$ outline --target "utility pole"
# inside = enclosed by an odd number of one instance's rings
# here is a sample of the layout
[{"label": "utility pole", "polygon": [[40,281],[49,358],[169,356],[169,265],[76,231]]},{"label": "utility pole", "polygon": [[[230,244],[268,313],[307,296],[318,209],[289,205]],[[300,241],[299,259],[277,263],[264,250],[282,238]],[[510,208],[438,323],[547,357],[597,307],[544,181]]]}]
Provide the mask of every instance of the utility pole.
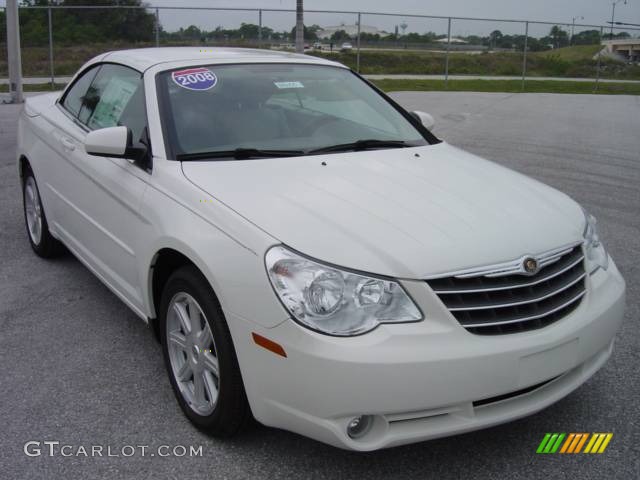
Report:
[{"label": "utility pole", "polygon": [[357,18],[357,46],[356,67],[356,72],[360,73],[360,59],[361,37],[361,14],[359,11]]},{"label": "utility pole", "polygon": [[[615,16],[615,6],[623,0],[616,0],[612,2],[612,17],[611,21],[610,40],[614,39],[613,38],[613,32]],[[624,5],[626,5],[628,0],[624,0]]]},{"label": "utility pole", "polygon": [[303,8],[303,0],[296,0],[296,35],[295,44],[297,53],[304,53],[304,31]]},{"label": "utility pole", "polygon": [[576,16],[578,17],[573,17],[572,20],[571,37],[570,35],[569,45],[572,45],[573,37],[574,36],[575,22],[578,18],[580,20],[584,20],[584,16]]},{"label": "utility pole", "polygon": [[527,62],[528,38],[529,28],[529,24],[528,20],[525,24],[525,34],[524,43],[523,58],[522,81],[522,91],[524,91],[525,87],[526,72]]},{"label": "utility pole", "polygon": [[158,47],[160,46],[160,22],[159,9],[155,8],[154,24],[155,38],[155,46]]},{"label": "utility pole", "polygon": [[23,97],[21,59],[19,23],[19,16],[17,0],[6,0],[7,44],[8,54],[9,86],[12,103],[23,103]]}]

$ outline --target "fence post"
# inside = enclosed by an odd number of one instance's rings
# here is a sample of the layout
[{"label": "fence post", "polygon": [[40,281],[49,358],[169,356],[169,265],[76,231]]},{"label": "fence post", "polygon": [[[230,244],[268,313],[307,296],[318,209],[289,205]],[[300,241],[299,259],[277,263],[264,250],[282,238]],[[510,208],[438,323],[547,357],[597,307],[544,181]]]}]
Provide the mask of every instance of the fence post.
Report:
[{"label": "fence post", "polygon": [[159,47],[160,43],[160,25],[159,10],[157,7],[155,10],[155,44],[156,48]]},{"label": "fence post", "polygon": [[8,72],[9,74],[9,88],[12,103],[23,103],[22,72],[20,42],[19,13],[17,0],[7,0],[5,10],[7,25]]},{"label": "fence post", "polygon": [[445,61],[445,88],[447,91],[448,87],[449,67],[449,58],[451,38],[451,26],[452,20],[450,16],[448,19],[447,39],[447,43]]},{"label": "fence post", "polygon": [[525,38],[524,45],[523,60],[522,83],[522,91],[524,91],[525,87],[526,72],[527,62],[528,37],[529,24],[528,20],[526,23],[525,21]]},{"label": "fence post", "polygon": [[48,31],[49,39],[48,37],[49,45],[49,58],[50,68],[51,86],[54,90],[55,82],[54,64],[53,49],[53,45],[52,14],[52,10],[50,6],[48,9]]},{"label": "fence post", "polygon": [[360,72],[360,53],[361,45],[360,47],[361,37],[361,14],[359,11],[357,18],[357,51],[356,66],[356,70],[359,74]]},{"label": "fence post", "polygon": [[597,65],[596,80],[594,92],[598,91],[599,82],[600,78],[601,62],[601,55],[603,47],[602,43],[604,32],[604,27],[600,26],[600,48],[598,52],[597,61]]},{"label": "fence post", "polygon": [[259,48],[262,48],[262,9],[259,9],[258,14],[258,44]]}]

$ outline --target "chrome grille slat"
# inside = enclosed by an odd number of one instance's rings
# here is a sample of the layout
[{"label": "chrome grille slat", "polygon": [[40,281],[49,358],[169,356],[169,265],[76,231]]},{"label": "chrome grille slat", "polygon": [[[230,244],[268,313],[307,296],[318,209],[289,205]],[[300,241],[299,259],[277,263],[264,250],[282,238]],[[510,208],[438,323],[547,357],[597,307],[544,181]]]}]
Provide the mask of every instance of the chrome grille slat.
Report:
[{"label": "chrome grille slat", "polygon": [[474,289],[472,288],[455,290],[439,289],[434,289],[435,294],[448,294],[471,293],[477,293],[494,291],[509,290],[515,288],[522,288],[536,285],[548,280],[550,280],[576,266],[584,260],[584,256],[582,254],[580,257],[560,270],[541,278],[535,277],[536,279],[530,282],[519,284],[497,287],[490,287],[482,289]]},{"label": "chrome grille slat", "polygon": [[573,298],[557,307],[551,310],[541,314],[508,320],[504,320],[499,322],[470,324],[465,324],[466,329],[467,328],[486,327],[513,323],[534,320],[538,319],[556,312],[568,306],[586,294],[586,291],[583,290]]},{"label": "chrome grille slat", "polygon": [[[502,263],[489,266],[471,268],[444,275],[440,275],[424,278],[428,280],[449,276],[461,279],[483,276],[490,278],[520,273],[523,273],[521,266],[523,258],[513,260]],[[548,266],[555,257],[561,257],[574,250],[580,243],[573,243],[535,256],[540,264],[546,262]]]},{"label": "chrome grille slat", "polygon": [[[464,328],[473,333],[484,335],[513,333],[542,328],[566,316],[577,307],[586,292],[585,285],[586,272],[584,266],[584,257],[581,243],[563,247],[535,256],[539,264],[539,269],[536,274],[529,276],[518,274],[518,267],[514,267],[512,261],[498,266],[474,269],[484,273],[470,276],[470,271],[460,272],[451,276],[434,278],[426,280],[445,306]],[[511,265],[511,275],[495,275],[505,265]]]},{"label": "chrome grille slat", "polygon": [[494,309],[505,308],[514,306],[525,305],[525,304],[539,302],[551,297],[569,288],[585,277],[586,273],[582,273],[580,276],[560,288],[540,297],[527,299],[522,301],[500,304],[491,304],[476,306],[468,306],[456,308],[449,308],[450,311],[468,311],[490,309]]}]

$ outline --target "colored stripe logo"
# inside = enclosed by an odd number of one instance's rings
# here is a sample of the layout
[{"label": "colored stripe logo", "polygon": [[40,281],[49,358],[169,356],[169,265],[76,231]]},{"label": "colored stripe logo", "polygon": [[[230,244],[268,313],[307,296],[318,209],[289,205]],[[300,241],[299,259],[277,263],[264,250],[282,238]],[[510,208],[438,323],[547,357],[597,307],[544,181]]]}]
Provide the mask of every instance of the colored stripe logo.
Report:
[{"label": "colored stripe logo", "polygon": [[563,433],[546,433],[543,439],[536,450],[536,454],[552,454],[556,453],[565,454],[574,454],[583,453],[600,454],[604,452],[613,437],[613,433],[571,433],[567,434]]}]

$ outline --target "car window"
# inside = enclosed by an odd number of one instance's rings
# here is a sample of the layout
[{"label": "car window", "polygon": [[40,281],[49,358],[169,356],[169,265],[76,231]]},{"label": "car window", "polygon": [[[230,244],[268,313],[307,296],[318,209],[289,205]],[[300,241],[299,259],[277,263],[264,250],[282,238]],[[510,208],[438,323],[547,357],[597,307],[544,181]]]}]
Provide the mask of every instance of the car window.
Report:
[{"label": "car window", "polygon": [[237,64],[186,68],[161,73],[159,82],[162,114],[171,151],[177,156],[210,152],[217,152],[243,148],[247,149],[308,151],[338,144],[348,144],[361,140],[399,141],[411,145],[426,145],[426,138],[396,108],[370,86],[348,70],[339,67],[296,64]]},{"label": "car window", "polygon": [[277,105],[295,110],[304,109],[326,116],[334,117],[390,132],[394,132],[394,127],[386,117],[374,109],[364,100],[352,94],[337,78],[333,81],[314,82],[306,81],[311,88],[278,91],[266,101],[266,105]]},{"label": "car window", "polygon": [[116,126],[127,126],[132,130],[134,141],[139,139],[146,124],[146,119],[142,78],[139,72],[123,66],[111,64],[105,64],[99,71],[84,97],[78,117],[78,120],[92,130]]},{"label": "car window", "polygon": [[73,85],[66,94],[62,103],[63,107],[75,117],[77,117],[81,108],[83,101],[88,89],[100,68],[99,64],[84,73]]}]

